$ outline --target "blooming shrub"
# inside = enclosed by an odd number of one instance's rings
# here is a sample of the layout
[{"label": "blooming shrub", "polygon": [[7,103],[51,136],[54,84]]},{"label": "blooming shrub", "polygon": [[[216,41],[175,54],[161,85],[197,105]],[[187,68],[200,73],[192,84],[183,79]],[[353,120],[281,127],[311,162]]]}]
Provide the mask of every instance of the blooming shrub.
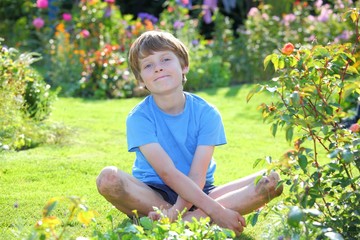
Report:
[{"label": "blooming shrub", "polygon": [[87,53],[83,60],[83,68],[82,77],[79,82],[80,86],[76,91],[75,95],[83,97],[108,98],[116,98],[131,97],[134,83],[127,68],[126,59],[123,52],[121,50],[119,45],[114,45],[106,44],[103,49]]},{"label": "blooming shrub", "polygon": [[269,92],[274,95],[274,101],[270,103],[263,103],[260,107],[264,120],[270,123],[273,136],[277,133],[279,128],[284,128],[286,140],[294,145],[278,159],[266,158],[272,167],[278,168],[284,176],[281,184],[288,185],[289,191],[282,202],[272,209],[279,215],[277,227],[271,234],[281,238],[302,239],[358,239],[360,232],[360,194],[359,190],[360,182],[359,174],[360,166],[360,136],[355,127],[348,129],[344,128],[340,122],[351,114],[344,110],[344,104],[351,95],[360,96],[360,82],[353,79],[359,76],[359,56],[354,54],[358,49],[359,34],[357,30],[359,26],[359,9],[351,9],[344,14],[344,18],[355,25],[355,32],[356,36],[354,44],[348,43],[327,45],[299,46],[295,49],[289,44],[285,45],[283,49],[292,49],[281,53],[274,53],[267,56],[264,61],[265,67],[272,64],[277,74],[270,82],[260,85],[249,94],[249,100],[255,92]]},{"label": "blooming shrub", "polygon": [[30,65],[40,58],[39,54],[33,53],[25,53],[19,54],[16,49],[3,47],[0,42],[0,123],[0,151],[12,149],[18,150],[32,147],[44,141],[47,131],[40,131],[42,128],[40,122],[48,117],[51,111],[51,105],[57,94],[49,91],[50,86],[45,83],[42,78]]},{"label": "blooming shrub", "polygon": [[44,76],[47,82],[51,84],[53,88],[57,88],[61,89],[61,96],[75,96],[75,93],[79,87],[78,81],[80,77],[82,72],[82,68],[81,61],[83,61],[85,55],[85,51],[77,49],[72,42],[71,35],[66,29],[70,26],[65,22],[61,22],[56,26],[54,35],[47,45],[45,50],[47,53],[44,58],[43,62],[45,66],[44,67]]}]

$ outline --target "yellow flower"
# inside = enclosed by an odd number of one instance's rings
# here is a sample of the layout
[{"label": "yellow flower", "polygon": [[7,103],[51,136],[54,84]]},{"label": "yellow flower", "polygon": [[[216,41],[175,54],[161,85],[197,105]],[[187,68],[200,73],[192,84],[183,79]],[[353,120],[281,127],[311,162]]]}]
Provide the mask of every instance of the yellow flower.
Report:
[{"label": "yellow flower", "polygon": [[56,27],[56,31],[59,32],[65,32],[66,30],[65,29],[65,25],[62,23],[58,24]]}]

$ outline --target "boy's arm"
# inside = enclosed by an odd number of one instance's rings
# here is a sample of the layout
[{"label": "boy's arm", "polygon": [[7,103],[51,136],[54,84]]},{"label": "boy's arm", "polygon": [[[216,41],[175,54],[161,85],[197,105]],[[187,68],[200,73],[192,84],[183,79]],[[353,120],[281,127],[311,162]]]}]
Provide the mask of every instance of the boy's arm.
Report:
[{"label": "boy's arm", "polygon": [[[198,146],[195,153],[194,157],[188,177],[201,189],[203,189],[204,186],[206,181],[206,176],[209,164],[210,164],[214,150],[214,146]],[[179,195],[179,196],[176,202],[172,208],[174,211],[178,211],[181,212],[185,207],[188,211],[192,206],[192,203],[185,200]]]},{"label": "boy's arm", "polygon": [[238,213],[230,209],[226,209],[213,199],[207,195],[196,185],[194,181],[179,171],[175,166],[168,155],[158,143],[150,143],[140,147],[141,151],[152,166],[164,182],[186,201],[190,202],[199,208],[204,212],[217,224],[221,227],[228,228],[235,231],[237,234],[241,232],[245,222],[244,218]]}]

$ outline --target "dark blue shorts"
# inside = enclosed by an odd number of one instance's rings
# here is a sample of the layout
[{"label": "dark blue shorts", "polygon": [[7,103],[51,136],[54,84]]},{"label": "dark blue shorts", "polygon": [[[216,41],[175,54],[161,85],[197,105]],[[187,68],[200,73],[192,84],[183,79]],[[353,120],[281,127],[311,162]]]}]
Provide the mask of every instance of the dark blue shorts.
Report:
[{"label": "dark blue shorts", "polygon": [[[167,185],[154,183],[146,183],[147,185],[162,196],[165,201],[172,205],[174,205],[177,199],[178,195],[178,194],[169,187]],[[203,192],[207,194],[209,194],[212,190],[216,188],[216,186],[212,185],[205,185],[203,189]],[[189,210],[192,211],[196,209],[196,207],[194,206]]]}]

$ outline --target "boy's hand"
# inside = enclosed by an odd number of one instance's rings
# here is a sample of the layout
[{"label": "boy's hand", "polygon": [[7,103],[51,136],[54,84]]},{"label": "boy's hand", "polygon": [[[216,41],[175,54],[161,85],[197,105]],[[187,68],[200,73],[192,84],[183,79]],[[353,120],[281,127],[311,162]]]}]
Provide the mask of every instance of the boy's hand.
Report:
[{"label": "boy's hand", "polygon": [[244,230],[244,227],[246,227],[246,223],[244,217],[237,212],[230,209],[224,208],[223,207],[223,211],[220,213],[214,214],[214,216],[211,216],[212,221],[221,227],[226,228],[227,228],[234,231],[237,236]]},{"label": "boy's hand", "polygon": [[[162,216],[168,217],[171,222],[175,221],[177,219],[178,215],[178,211],[174,206],[168,209],[161,209],[161,213],[164,215]],[[161,214],[157,212],[155,211],[151,211],[150,213],[149,211],[148,217],[153,220],[159,220],[161,218]]]}]

